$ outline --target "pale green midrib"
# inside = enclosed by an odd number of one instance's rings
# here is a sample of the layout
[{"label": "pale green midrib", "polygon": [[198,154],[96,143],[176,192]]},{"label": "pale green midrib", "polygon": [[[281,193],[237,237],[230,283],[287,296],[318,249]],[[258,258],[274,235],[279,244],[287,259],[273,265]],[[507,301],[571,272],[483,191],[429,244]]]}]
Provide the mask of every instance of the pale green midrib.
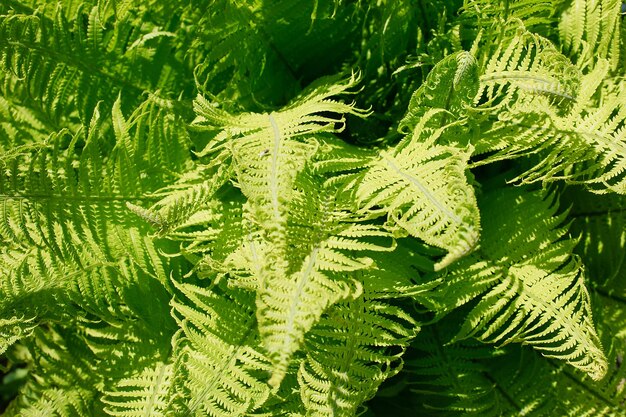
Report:
[{"label": "pale green midrib", "polygon": [[392,157],[383,156],[389,167],[399,175],[408,181],[420,190],[423,195],[428,199],[435,208],[445,215],[454,222],[458,224],[462,224],[463,222],[460,218],[441,203],[424,185],[420,183],[418,179],[404,172],[394,164]]},{"label": "pale green midrib", "polygon": [[156,379],[154,384],[151,384],[151,391],[148,402],[144,410],[144,417],[151,417],[153,416],[152,412],[155,406],[156,400],[159,394],[159,390],[164,378],[167,367],[165,364],[161,364],[161,369]]},{"label": "pale green midrib", "polygon": [[[234,344],[235,346],[231,351],[230,355],[222,362],[225,365],[216,367],[213,377],[205,384],[204,388],[199,395],[193,397],[193,398],[189,405],[184,404],[188,411],[184,416],[189,416],[194,415],[198,408],[206,398],[213,390],[214,386],[220,382],[225,371],[234,367],[236,361],[241,348],[247,346],[246,342],[250,336],[253,330],[256,326],[256,321],[251,319],[246,330],[240,339]],[[231,378],[228,375],[226,377]]]},{"label": "pale green midrib", "polygon": [[291,344],[294,331],[294,327],[298,307],[301,303],[301,297],[304,289],[315,266],[317,259],[317,255],[321,247],[317,246],[311,250],[310,257],[305,270],[301,274],[296,290],[291,303],[285,329],[286,330],[285,335],[284,346],[288,349]]},{"label": "pale green midrib", "polygon": [[[482,83],[494,81],[496,82],[501,81],[525,81],[534,82],[546,86],[546,90],[545,91],[571,100],[575,100],[575,98],[563,85],[559,80],[548,75],[545,78],[533,75],[528,75],[528,72],[518,70],[516,71],[500,71],[480,77],[480,82]],[[522,85],[517,86],[526,90],[526,87]],[[555,89],[547,89],[550,87],[555,87]]]},{"label": "pale green midrib", "polygon": [[511,80],[535,81],[543,84],[556,85],[562,85],[558,79],[552,77],[548,74],[544,77],[533,75],[527,71],[519,70],[513,70],[511,71],[497,71],[490,74],[484,75],[479,78],[481,82],[497,81],[502,80],[506,81]]},{"label": "pale green midrib", "polygon": [[280,206],[278,198],[279,190],[279,182],[278,178],[279,164],[279,156],[281,140],[281,135],[279,127],[271,113],[268,116],[273,135],[273,146],[271,158],[270,177],[269,185],[270,189],[272,210],[275,224],[279,224],[282,223],[282,217],[280,211]]},{"label": "pale green midrib", "polygon": [[[540,290],[543,286],[541,281],[530,287],[525,283],[523,278],[518,277],[515,273],[510,274],[517,280],[521,282],[523,291],[517,295],[525,305],[529,303],[524,302],[524,298],[533,300],[543,312],[548,312],[548,320],[551,318],[557,321],[561,325],[561,329],[567,331],[570,336],[578,341],[578,345],[582,347],[587,355],[592,357],[592,360],[597,359],[598,347],[586,337],[577,338],[583,330],[578,330],[578,326],[582,327],[580,322],[573,320],[575,318],[567,314],[560,314],[562,309],[565,305],[560,306],[554,300],[542,298],[544,291]],[[579,302],[579,290],[576,294],[575,302]],[[533,288],[538,284],[541,288]],[[537,344],[546,341],[544,339]],[[559,297],[564,294],[562,292]],[[541,348],[541,344],[537,347]],[[535,342],[530,343],[535,344]]]}]

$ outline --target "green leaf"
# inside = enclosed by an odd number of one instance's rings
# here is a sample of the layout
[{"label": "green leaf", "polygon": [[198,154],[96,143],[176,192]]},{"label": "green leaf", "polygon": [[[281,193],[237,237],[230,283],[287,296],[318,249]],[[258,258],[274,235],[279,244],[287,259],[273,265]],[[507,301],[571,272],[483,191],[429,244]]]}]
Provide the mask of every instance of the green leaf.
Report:
[{"label": "green leaf", "polygon": [[466,176],[467,165],[471,150],[437,143],[446,128],[428,128],[429,121],[439,112],[431,110],[423,117],[412,135],[408,136],[391,151],[381,151],[379,157],[363,174],[355,194],[361,211],[385,214],[391,228],[403,230],[431,245],[447,250],[448,254],[435,265],[436,270],[442,269],[471,252],[478,239],[480,227],[478,210],[473,189],[468,183]]},{"label": "green leaf", "polygon": [[589,294],[584,282],[584,270],[578,258],[571,254],[577,241],[565,238],[568,228],[561,226],[565,215],[554,215],[557,208],[552,199],[542,193],[523,192],[515,189],[495,190],[481,205],[487,221],[484,225],[480,248],[475,254],[461,262],[449,271],[442,284],[429,300],[429,294],[424,295],[442,315],[478,296],[478,303],[474,303],[454,341],[473,336],[484,342],[500,344],[513,343],[528,344],[546,356],[560,359],[587,373],[596,381],[606,374],[607,362],[593,323]]}]

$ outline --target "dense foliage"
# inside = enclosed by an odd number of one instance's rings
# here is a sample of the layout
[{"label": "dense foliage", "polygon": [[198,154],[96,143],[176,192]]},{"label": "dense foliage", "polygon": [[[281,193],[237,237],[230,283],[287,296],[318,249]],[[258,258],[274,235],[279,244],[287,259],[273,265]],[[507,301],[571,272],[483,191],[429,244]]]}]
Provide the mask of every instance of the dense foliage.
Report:
[{"label": "dense foliage", "polygon": [[0,394],[5,416],[548,416],[626,416],[626,225],[626,29],[624,5],[617,0],[169,0],[3,0],[0,4],[0,276]]}]

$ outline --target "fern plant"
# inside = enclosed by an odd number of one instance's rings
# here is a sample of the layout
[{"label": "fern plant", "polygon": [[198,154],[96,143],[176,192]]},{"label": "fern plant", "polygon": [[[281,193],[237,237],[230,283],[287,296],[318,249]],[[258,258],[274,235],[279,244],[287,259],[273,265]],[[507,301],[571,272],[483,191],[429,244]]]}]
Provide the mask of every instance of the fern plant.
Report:
[{"label": "fern plant", "polygon": [[0,411],[3,416],[269,416],[626,416],[626,267],[626,123],[623,4],[617,0],[311,1],[237,1],[6,0],[0,7]]}]

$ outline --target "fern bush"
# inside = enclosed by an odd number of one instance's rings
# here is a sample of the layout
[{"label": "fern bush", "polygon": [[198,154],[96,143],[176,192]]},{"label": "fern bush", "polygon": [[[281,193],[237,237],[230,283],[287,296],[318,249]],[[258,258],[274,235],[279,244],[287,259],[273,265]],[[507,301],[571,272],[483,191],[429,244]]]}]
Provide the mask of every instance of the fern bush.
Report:
[{"label": "fern bush", "polygon": [[618,0],[383,0],[243,1],[5,0],[0,5],[0,388],[3,416],[322,416],[626,416],[626,55],[624,5]]}]

